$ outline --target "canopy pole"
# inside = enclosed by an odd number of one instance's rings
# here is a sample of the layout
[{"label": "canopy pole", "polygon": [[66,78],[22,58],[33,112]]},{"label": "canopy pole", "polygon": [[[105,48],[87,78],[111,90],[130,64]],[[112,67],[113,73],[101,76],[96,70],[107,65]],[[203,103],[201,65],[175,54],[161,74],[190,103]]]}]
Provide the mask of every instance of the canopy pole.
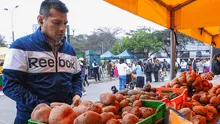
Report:
[{"label": "canopy pole", "polygon": [[176,76],[175,68],[176,56],[176,44],[174,31],[175,30],[171,29],[170,34],[170,40],[171,48],[170,46],[171,50],[171,57],[170,62],[171,64],[170,68],[171,66],[170,71],[170,80],[174,79]]},{"label": "canopy pole", "polygon": [[171,57],[170,61],[171,65],[170,68],[171,66],[170,71],[170,80],[174,79],[176,76],[175,68],[176,56],[176,43],[175,34],[174,30],[175,32],[174,21],[174,11],[170,11],[170,18],[171,16],[170,23],[171,26],[170,31],[171,29],[170,34],[170,56],[171,54],[170,59]]},{"label": "canopy pole", "polygon": [[214,57],[213,50],[214,49],[213,46],[211,46],[210,51],[210,69],[209,67],[210,70],[208,71],[212,71],[212,58]]}]

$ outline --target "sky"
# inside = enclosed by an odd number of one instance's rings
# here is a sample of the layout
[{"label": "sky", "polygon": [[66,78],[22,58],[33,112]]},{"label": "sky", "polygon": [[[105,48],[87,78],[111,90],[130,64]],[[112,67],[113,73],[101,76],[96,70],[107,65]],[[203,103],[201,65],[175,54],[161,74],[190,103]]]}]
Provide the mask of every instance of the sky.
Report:
[{"label": "sky", "polygon": [[[68,17],[68,24],[71,30],[75,30],[75,35],[82,34],[89,34],[96,29],[106,27],[111,28],[115,28],[119,27],[126,31],[126,32],[130,30],[134,30],[141,26],[144,26],[152,28],[156,30],[160,30],[164,29],[164,28],[154,23],[132,14],[128,12],[114,6],[102,0],[61,0],[65,3],[69,10]],[[15,39],[25,35],[31,34],[33,32],[32,27],[35,24],[37,24],[37,16],[39,11],[40,5],[43,0],[0,0],[0,34],[4,36],[7,41],[13,40],[11,33],[13,28],[15,35]],[[8,8],[8,11],[5,11],[4,8]],[[15,8],[18,4],[19,8]]]}]

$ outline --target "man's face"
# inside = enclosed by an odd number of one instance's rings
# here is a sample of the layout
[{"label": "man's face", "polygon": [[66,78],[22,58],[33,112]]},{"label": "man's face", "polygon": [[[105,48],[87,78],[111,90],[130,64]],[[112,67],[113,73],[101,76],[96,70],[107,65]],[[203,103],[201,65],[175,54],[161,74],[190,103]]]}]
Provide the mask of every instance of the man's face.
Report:
[{"label": "man's face", "polygon": [[220,62],[220,57],[215,58]]},{"label": "man's face", "polygon": [[57,42],[61,40],[64,36],[65,35],[66,25],[68,21],[67,20],[67,15],[66,13],[62,13],[54,9],[50,9],[50,16],[44,19],[43,23],[41,27],[42,32],[49,38]]}]

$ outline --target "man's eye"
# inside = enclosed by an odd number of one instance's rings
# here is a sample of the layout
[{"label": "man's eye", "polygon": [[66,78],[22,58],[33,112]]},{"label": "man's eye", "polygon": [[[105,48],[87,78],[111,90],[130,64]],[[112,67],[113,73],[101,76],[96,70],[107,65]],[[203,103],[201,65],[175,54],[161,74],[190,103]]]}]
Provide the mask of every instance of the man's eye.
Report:
[{"label": "man's eye", "polygon": [[55,23],[53,24],[60,25],[60,22],[52,22]]}]

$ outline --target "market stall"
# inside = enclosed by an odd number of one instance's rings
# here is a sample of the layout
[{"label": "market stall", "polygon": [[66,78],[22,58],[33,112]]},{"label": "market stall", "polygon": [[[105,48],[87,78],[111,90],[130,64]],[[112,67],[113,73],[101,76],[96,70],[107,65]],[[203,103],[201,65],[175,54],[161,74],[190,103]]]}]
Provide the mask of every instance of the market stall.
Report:
[{"label": "market stall", "polygon": [[206,43],[212,45],[213,47],[220,48],[220,32],[219,28],[220,22],[220,17],[217,16],[220,10],[220,0],[210,0],[212,1],[204,0],[104,0],[107,2],[124,10],[160,25],[169,29],[171,29],[170,36],[171,44],[170,49],[171,47],[171,60],[170,79],[175,78],[175,70],[176,50],[176,46],[178,43],[177,38],[176,31],[180,32],[186,35]]},{"label": "market stall", "polygon": [[100,56],[102,58],[100,59],[106,60],[117,59],[118,57],[109,51],[107,51]]},{"label": "market stall", "polygon": [[91,124],[122,124],[153,124],[159,123],[163,124],[165,123],[174,124],[178,123],[191,124],[215,124],[219,121],[220,115],[220,85],[213,84],[212,80],[214,76],[212,72],[202,74],[198,74],[192,71],[193,72],[184,72],[170,82],[167,82],[159,88],[153,88],[149,83],[145,85],[145,87],[134,90],[124,89],[126,90],[119,91],[115,94],[111,93],[104,93],[100,94],[100,99],[97,101],[84,100],[80,105],[76,106],[72,106],[62,103],[51,103],[50,105],[44,104],[40,104],[33,110],[29,124],[39,124],[39,122],[44,123],[54,124],[59,123],[71,123],[78,124],[82,123]]},{"label": "market stall", "polygon": [[134,59],[138,58],[127,50],[124,51],[118,55],[117,56],[118,58],[123,59]]}]

